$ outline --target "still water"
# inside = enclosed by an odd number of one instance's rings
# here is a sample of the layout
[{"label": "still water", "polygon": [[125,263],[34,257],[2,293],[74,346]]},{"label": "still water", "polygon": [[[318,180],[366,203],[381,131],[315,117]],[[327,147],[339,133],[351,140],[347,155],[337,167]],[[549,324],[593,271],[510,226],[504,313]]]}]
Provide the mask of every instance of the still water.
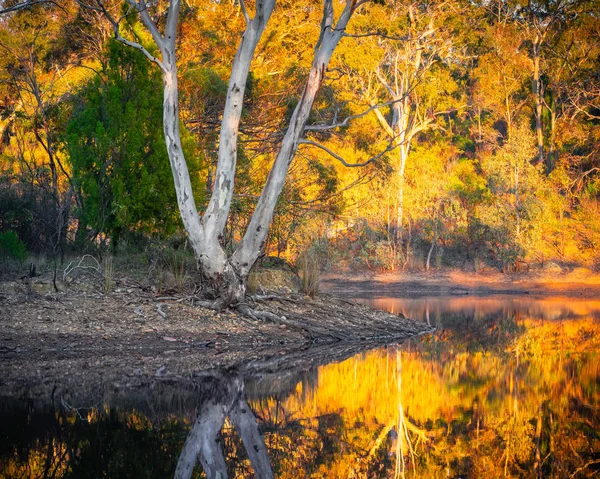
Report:
[{"label": "still water", "polygon": [[202,466],[216,477],[225,470],[229,477],[269,477],[286,478],[380,478],[413,477],[489,478],[498,477],[598,477],[600,470],[600,302],[553,299],[455,297],[410,299],[362,299],[364,303],[425,321],[438,328],[435,333],[366,352],[338,362],[291,374],[248,377],[229,372],[212,372],[200,377],[194,388],[183,391],[154,391],[122,407],[108,403],[81,408],[59,400],[43,406],[6,399],[0,401],[0,477],[101,477],[118,478],[173,477],[176,468],[181,477],[205,477]]}]

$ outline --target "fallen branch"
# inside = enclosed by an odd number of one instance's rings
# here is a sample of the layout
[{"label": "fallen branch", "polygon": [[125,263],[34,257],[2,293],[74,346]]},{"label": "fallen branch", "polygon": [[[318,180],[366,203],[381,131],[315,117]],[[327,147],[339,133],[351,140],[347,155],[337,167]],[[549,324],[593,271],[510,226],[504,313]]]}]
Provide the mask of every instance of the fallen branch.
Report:
[{"label": "fallen branch", "polygon": [[[94,271],[99,274],[102,274],[102,269],[99,262],[94,256],[90,255],[84,255],[77,264],[73,265],[76,261],[76,260],[70,262],[63,272],[63,281],[65,281],[68,275],[72,273],[75,269],[90,269]],[[86,258],[90,258],[94,260],[95,265],[85,265],[84,262]]]},{"label": "fallen branch", "polygon": [[167,319],[167,315],[163,308],[167,309],[167,305],[163,303],[158,303],[156,306],[156,310],[158,314],[162,317],[163,321]]}]

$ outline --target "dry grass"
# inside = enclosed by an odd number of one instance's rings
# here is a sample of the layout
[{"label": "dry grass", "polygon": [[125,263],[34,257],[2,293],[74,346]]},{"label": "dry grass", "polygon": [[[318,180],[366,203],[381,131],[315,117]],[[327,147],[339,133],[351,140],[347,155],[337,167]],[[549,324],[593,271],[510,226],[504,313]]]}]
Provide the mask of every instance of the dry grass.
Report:
[{"label": "dry grass", "polygon": [[113,259],[112,255],[106,255],[104,256],[102,264],[104,292],[109,294],[112,289],[114,273]]},{"label": "dry grass", "polygon": [[306,255],[301,259],[301,291],[311,297],[313,297],[319,292],[320,274],[320,268],[318,260],[316,256]]}]

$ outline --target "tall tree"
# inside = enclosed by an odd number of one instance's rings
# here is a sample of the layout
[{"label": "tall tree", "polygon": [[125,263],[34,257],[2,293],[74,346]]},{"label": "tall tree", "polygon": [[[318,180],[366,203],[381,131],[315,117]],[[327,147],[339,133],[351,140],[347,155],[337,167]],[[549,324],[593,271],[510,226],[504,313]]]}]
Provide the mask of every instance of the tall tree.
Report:
[{"label": "tall tree", "polygon": [[68,8],[62,9],[52,5],[38,5],[26,11],[21,11],[1,19],[0,37],[1,67],[2,71],[0,81],[5,89],[6,96],[2,106],[2,117],[8,120],[4,125],[3,144],[9,148],[4,152],[7,156],[18,159],[22,186],[27,183],[37,189],[29,195],[35,205],[35,221],[39,226],[37,240],[48,255],[56,261],[59,254],[64,255],[71,203],[70,176],[58,146],[59,131],[62,127],[60,103],[69,87],[69,76],[72,65],[57,45],[57,40],[64,24],[69,21],[72,13]]},{"label": "tall tree", "polygon": [[397,150],[397,158],[395,169],[397,178],[396,219],[396,234],[401,234],[404,217],[404,194],[406,163],[414,141],[420,133],[440,127],[439,118],[452,112],[455,105],[452,96],[458,88],[449,71],[451,57],[456,55],[458,49],[451,36],[445,2],[434,2],[416,4],[393,1],[389,9],[392,28],[390,35],[383,35],[380,41],[383,51],[383,58],[373,72],[366,72],[367,80],[363,81],[363,94],[367,96],[372,106],[386,104],[390,107],[378,107],[374,111],[381,126]]},{"label": "tall tree", "polygon": [[229,258],[219,241],[228,219],[234,187],[239,128],[247,79],[254,52],[275,6],[275,0],[257,1],[252,12],[243,0],[239,4],[241,12],[246,21],[246,27],[233,62],[221,125],[217,168],[211,198],[204,214],[200,217],[195,203],[187,164],[183,151],[179,126],[178,82],[176,53],[180,0],[171,0],[166,10],[163,33],[159,29],[158,22],[152,18],[147,3],[128,0],[131,10],[136,10],[141,21],[151,35],[160,53],[160,59],[140,43],[123,37],[120,30],[121,20],[109,12],[104,4],[100,3],[89,7],[103,12],[113,25],[116,39],[143,52],[147,58],[158,65],[162,72],[164,88],[163,115],[163,127],[181,216],[197,260],[205,291],[211,292],[215,300],[213,306],[220,308],[243,301],[249,271],[263,250],[278,198],[283,188],[288,170],[296,152],[313,105],[333,53],[356,9],[369,0],[346,0],[336,22],[333,0],[324,0],[319,38],[315,46],[313,60],[302,95],[292,114],[266,182],[246,231],[239,245]]},{"label": "tall tree", "polygon": [[544,77],[553,77],[553,72],[548,71],[547,50],[560,41],[560,37],[564,31],[566,24],[578,16],[579,10],[587,0],[538,0],[536,1],[516,2],[514,16],[516,21],[523,33],[525,38],[524,46],[530,50],[532,90],[534,101],[535,128],[537,147],[537,160],[540,164],[545,162],[547,171],[552,171],[552,158],[545,154],[544,127],[543,113],[545,90]]}]

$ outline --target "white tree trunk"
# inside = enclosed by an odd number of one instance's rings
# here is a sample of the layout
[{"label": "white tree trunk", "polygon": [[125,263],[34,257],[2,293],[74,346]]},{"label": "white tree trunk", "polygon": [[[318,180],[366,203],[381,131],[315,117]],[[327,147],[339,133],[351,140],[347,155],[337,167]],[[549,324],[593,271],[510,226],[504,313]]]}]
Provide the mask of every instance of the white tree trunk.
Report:
[{"label": "white tree trunk", "polygon": [[200,460],[207,479],[227,479],[227,468],[221,447],[217,440],[218,434],[223,426],[227,411],[223,404],[210,404],[202,407],[198,417],[191,431],[186,440],[178,461],[174,477],[176,479],[189,479],[192,475],[196,462]]},{"label": "white tree trunk", "polygon": [[537,141],[538,155],[538,163],[544,163],[544,146],[543,129],[542,106],[542,96],[540,64],[541,50],[541,39],[539,35],[536,35],[533,44],[533,65],[532,86],[535,102],[536,137]]},{"label": "white tree trunk", "polygon": [[252,59],[256,48],[275,5],[275,0],[262,0],[257,7],[257,13],[254,19],[248,21],[233,63],[221,125],[218,155],[218,160],[213,191],[210,201],[203,218],[208,242],[217,242],[225,227],[229,213],[233,192],[237,155],[239,125],[243,107],[243,102],[247,80]]},{"label": "white tree trunk", "polygon": [[247,275],[250,269],[264,248],[276,204],[284,185],[289,168],[296,152],[315,99],[321,85],[331,57],[356,7],[362,3],[355,0],[346,0],[346,6],[334,28],[333,0],[324,0],[324,10],[319,41],[315,47],[315,53],[312,65],[302,96],[293,113],[290,122],[279,151],[257,204],[256,209],[241,243],[234,253],[231,259],[233,267],[243,276]]},{"label": "white tree trunk", "polygon": [[199,412],[196,420],[186,440],[178,460],[174,478],[179,479],[188,479],[192,476],[195,465],[199,459],[207,479],[227,479],[226,463],[218,436],[226,417],[229,417],[242,441],[249,457],[256,477],[263,479],[273,479],[273,474],[266,446],[255,416],[249,406],[246,400],[243,381],[240,377],[217,374],[209,376],[198,392],[204,402],[199,405]]},{"label": "white tree trunk", "polygon": [[399,153],[398,184],[398,194],[397,213],[396,230],[398,235],[402,228],[404,216],[404,196],[405,174],[405,168],[408,155],[408,148],[401,145]]},{"label": "white tree trunk", "polygon": [[290,164],[295,154],[305,126],[331,57],[354,11],[369,0],[348,0],[338,22],[334,25],[333,0],[324,0],[324,10],[319,41],[316,46],[313,64],[301,99],[294,112],[289,126],[244,238],[230,260],[218,242],[228,218],[233,193],[237,153],[237,143],[245,89],[250,66],[257,44],[272,13],[276,0],[256,0],[256,16],[251,20],[243,2],[239,3],[248,24],[234,60],[221,127],[218,160],[213,191],[208,207],[202,220],[196,209],[188,168],[185,160],[180,137],[176,54],[176,37],[180,0],[171,0],[167,15],[164,36],[150,17],[144,1],[125,0],[137,9],[141,20],[160,49],[162,58],[156,58],[140,44],[123,38],[119,32],[119,24],[100,3],[100,7],[114,27],[115,37],[120,41],[139,50],[162,69],[164,86],[163,124],[167,150],[172,171],[180,214],[198,263],[205,289],[210,289],[218,300],[214,305],[221,308],[242,300],[245,294],[246,282],[250,269],[263,250],[276,204],[283,187]]},{"label": "white tree trunk", "polygon": [[249,406],[243,393],[233,405],[229,412],[229,417],[242,440],[251,462],[252,467],[257,478],[266,479],[273,479],[274,477],[270,463],[268,453],[264,439],[259,427],[255,416]]},{"label": "white tree trunk", "polygon": [[201,219],[197,211],[191,186],[190,176],[184,156],[179,129],[179,118],[177,72],[175,49],[175,35],[164,37],[162,44],[162,62],[164,86],[164,107],[163,122],[166,145],[174,180],[180,214],[198,263],[200,273],[206,289],[212,290],[212,295],[219,298],[218,308],[242,299],[245,294],[246,275],[242,276],[232,267],[219,241],[228,217],[233,193],[237,153],[237,141],[246,83],[254,51],[274,8],[275,0],[264,0],[258,3],[255,19],[249,19],[235,58],[229,83],[227,97],[221,125],[219,155],[213,193],[204,217]]}]

